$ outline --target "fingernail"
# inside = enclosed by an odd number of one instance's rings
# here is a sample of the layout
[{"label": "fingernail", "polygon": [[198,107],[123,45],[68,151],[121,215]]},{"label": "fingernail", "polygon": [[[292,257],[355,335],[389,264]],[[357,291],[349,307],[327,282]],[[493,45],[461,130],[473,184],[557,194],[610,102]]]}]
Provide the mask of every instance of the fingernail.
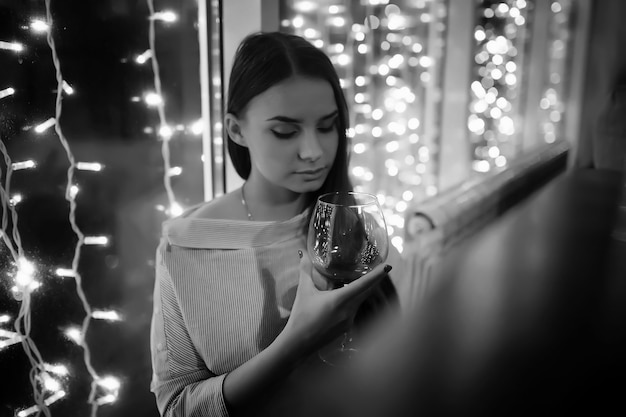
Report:
[{"label": "fingernail", "polygon": [[391,271],[392,267],[392,266],[387,264],[384,268],[385,273],[387,273]]},{"label": "fingernail", "polygon": [[302,250],[298,250],[298,255],[300,259],[303,257],[303,254]]}]

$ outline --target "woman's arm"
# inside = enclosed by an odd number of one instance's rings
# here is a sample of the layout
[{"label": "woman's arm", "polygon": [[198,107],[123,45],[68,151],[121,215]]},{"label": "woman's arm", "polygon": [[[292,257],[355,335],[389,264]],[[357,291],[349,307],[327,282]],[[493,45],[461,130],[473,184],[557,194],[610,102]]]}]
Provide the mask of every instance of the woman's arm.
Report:
[{"label": "woman's arm", "polygon": [[223,391],[224,399],[231,414],[235,416],[257,406],[267,395],[272,393],[273,388],[293,371],[301,361],[341,333],[352,319],[359,305],[370,293],[371,289],[383,279],[390,268],[381,266],[361,278],[342,288],[330,291],[319,291],[314,284],[315,274],[310,261],[305,256],[300,263],[300,279],[296,296],[290,317],[284,329],[266,349],[228,374],[224,380]]},{"label": "woman's arm", "polygon": [[381,266],[360,279],[342,288],[331,291],[319,291],[313,282],[319,282],[320,276],[315,274],[308,258],[302,259],[300,265],[300,279],[296,296],[289,319],[284,329],[267,348],[228,374],[216,375],[210,372],[197,352],[187,331],[168,270],[163,263],[164,248],[160,247],[157,257],[157,267],[151,340],[153,371],[152,391],[156,394],[158,408],[163,416],[235,416],[245,414],[248,409],[257,409],[269,395],[273,393],[278,383],[283,381],[307,357],[344,330],[362,301],[369,295],[370,290],[386,275]]},{"label": "woman's arm", "polygon": [[215,375],[209,371],[195,348],[187,331],[169,273],[163,262],[166,243],[162,242],[157,250],[156,275],[154,292],[150,342],[153,372],[151,389],[155,395],[158,408],[161,415],[170,417],[181,416],[228,416],[222,393],[224,375]]}]

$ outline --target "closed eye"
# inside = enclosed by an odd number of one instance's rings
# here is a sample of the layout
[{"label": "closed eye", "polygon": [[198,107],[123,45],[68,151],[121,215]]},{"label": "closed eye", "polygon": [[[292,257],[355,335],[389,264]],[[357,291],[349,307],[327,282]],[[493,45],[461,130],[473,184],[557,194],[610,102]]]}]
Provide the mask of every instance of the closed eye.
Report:
[{"label": "closed eye", "polygon": [[298,132],[299,131],[294,129],[282,130],[277,130],[271,129],[271,131],[275,137],[282,139],[288,139],[294,137]]},{"label": "closed eye", "polygon": [[323,133],[328,133],[332,131],[336,128],[337,118],[338,117],[334,117],[329,123],[325,123],[324,125],[318,126],[318,130]]},{"label": "closed eye", "polygon": [[[267,120],[276,120],[284,122],[270,129],[270,130],[274,136],[280,139],[289,139],[296,136],[300,133],[299,120],[278,116]],[[338,112],[334,110],[334,112],[321,118],[317,127],[318,131],[324,134],[333,132],[337,128]]]}]

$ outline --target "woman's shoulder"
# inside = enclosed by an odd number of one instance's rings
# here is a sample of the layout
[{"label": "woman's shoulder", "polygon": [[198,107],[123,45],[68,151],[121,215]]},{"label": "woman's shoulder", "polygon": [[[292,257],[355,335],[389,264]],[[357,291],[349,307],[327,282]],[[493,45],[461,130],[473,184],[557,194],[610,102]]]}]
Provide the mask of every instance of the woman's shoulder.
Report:
[{"label": "woman's shoulder", "polygon": [[186,218],[197,219],[230,220],[247,220],[247,214],[241,202],[240,193],[239,188],[230,192],[217,197],[205,203],[198,206],[193,210],[187,214]]},{"label": "woman's shoulder", "polygon": [[237,203],[237,192],[235,191],[217,197],[207,202],[199,204],[188,209],[181,215],[163,222],[162,233],[167,242],[178,247],[202,249],[234,249],[244,247],[241,242],[246,239],[245,229],[249,222],[244,221],[245,211],[241,213]]}]

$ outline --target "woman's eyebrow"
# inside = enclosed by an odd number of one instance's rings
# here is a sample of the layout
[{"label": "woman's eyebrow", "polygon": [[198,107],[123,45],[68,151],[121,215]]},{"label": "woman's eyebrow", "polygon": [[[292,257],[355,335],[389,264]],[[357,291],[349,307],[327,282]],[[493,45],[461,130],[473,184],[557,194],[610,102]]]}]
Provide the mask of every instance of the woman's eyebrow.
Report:
[{"label": "woman's eyebrow", "polygon": [[[304,122],[300,119],[292,118],[284,116],[275,116],[266,120],[267,121],[278,121],[288,123],[300,123]],[[338,113],[337,109],[327,115],[323,116],[318,121],[322,121],[335,117]]]},{"label": "woman's eyebrow", "polygon": [[319,119],[321,121],[327,120],[332,118],[338,115],[338,111],[336,110],[324,116]]}]

